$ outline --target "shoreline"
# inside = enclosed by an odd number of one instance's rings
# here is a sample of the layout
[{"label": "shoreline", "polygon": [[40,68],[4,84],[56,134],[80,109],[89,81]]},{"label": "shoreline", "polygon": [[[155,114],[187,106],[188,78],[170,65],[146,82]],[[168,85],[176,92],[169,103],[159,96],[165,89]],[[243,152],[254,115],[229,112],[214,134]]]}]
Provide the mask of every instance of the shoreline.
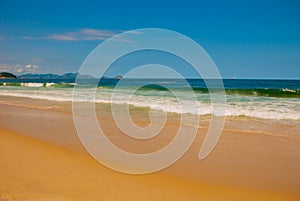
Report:
[{"label": "shoreline", "polygon": [[[207,129],[205,125],[199,129],[197,137],[189,151],[178,161],[166,169],[154,174],[136,176],[117,173],[103,166],[88,155],[77,136],[71,115],[51,109],[40,109],[0,104],[0,130],[2,142],[1,159],[6,158],[7,160],[0,170],[2,179],[6,175],[5,171],[11,171],[10,176],[6,176],[6,181],[11,183],[14,177],[18,183],[23,181],[22,170],[16,165],[17,161],[19,156],[10,152],[29,154],[32,158],[32,167],[49,168],[50,173],[40,172],[44,177],[55,176],[51,166],[60,166],[67,157],[61,157],[56,163],[53,158],[47,167],[33,154],[49,148],[57,151],[48,151],[43,158],[49,158],[54,153],[66,152],[83,158],[97,168],[101,174],[115,175],[106,181],[124,179],[134,187],[135,178],[146,178],[146,182],[151,181],[149,185],[143,189],[145,198],[158,190],[157,185],[163,182],[161,191],[161,200],[171,199],[176,200],[184,200],[190,196],[191,200],[197,200],[201,197],[205,200],[215,200],[216,192],[221,193],[225,200],[246,200],[244,196],[258,200],[299,200],[300,175],[298,170],[300,166],[300,136],[294,135],[272,135],[256,132],[244,130],[240,131],[236,130],[224,129],[222,136],[218,144],[209,157],[204,160],[198,160],[197,156]],[[118,147],[131,151],[153,151],[163,146],[172,136],[173,123],[166,126],[171,130],[165,131],[171,135],[155,139],[152,143],[140,144],[130,141],[126,138],[122,138],[114,126],[109,115],[100,123],[114,134],[112,138]],[[3,183],[0,189],[1,194],[10,196],[19,200],[28,200],[15,195],[17,186],[5,187]],[[32,176],[35,183],[51,191],[56,192],[54,183],[51,188],[45,187],[48,181]],[[71,193],[73,187],[69,187],[71,197],[66,200],[81,200]],[[10,141],[1,135],[10,131],[10,137]],[[177,191],[181,196],[177,197],[169,194]],[[29,152],[24,146],[28,146],[36,151]],[[91,182],[98,173],[90,174]],[[17,187],[24,192],[26,185]],[[99,199],[100,194],[89,192]],[[114,190],[107,187],[103,193]],[[62,183],[66,184],[71,181],[63,179]],[[82,165],[82,169],[87,170],[88,166]],[[97,180],[96,185],[104,185]],[[119,198],[111,198],[111,200],[123,200]],[[253,127],[258,126],[250,120]],[[27,175],[26,180],[30,180],[31,176]],[[129,189],[126,185],[119,188]],[[231,118],[228,123],[235,122]],[[70,163],[77,161],[70,159]],[[32,196],[37,196],[34,191]],[[80,179],[85,180],[79,176],[78,183]],[[154,146],[153,142],[159,144]],[[46,190],[41,187],[41,191]],[[124,192],[120,194],[128,195]]]}]

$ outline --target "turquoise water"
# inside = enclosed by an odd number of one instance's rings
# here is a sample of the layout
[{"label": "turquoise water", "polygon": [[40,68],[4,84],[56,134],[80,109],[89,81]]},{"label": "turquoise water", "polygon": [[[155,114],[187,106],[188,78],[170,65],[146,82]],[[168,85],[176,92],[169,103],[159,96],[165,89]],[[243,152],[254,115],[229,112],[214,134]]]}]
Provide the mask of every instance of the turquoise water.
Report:
[{"label": "turquoise water", "polygon": [[[212,110],[210,102],[210,94],[203,80],[188,80],[185,82],[181,80],[163,79],[122,79],[122,85],[115,89],[115,87],[119,80],[115,79],[102,79],[98,84],[98,80],[87,80],[81,83],[79,98],[76,98],[76,101],[103,103],[127,104],[137,107],[146,107],[152,109],[176,113],[187,113],[201,115],[212,114]],[[289,119],[300,120],[300,80],[223,80],[225,88],[227,102],[226,107],[226,116],[245,116],[268,119]],[[73,101],[73,87],[78,85],[72,80],[1,80],[0,85],[0,96],[23,97],[34,99],[42,99],[56,101]],[[94,101],[87,95],[95,90],[93,86],[97,86]],[[219,89],[215,88],[211,93],[218,93]],[[195,95],[196,99],[193,99],[191,95]]]}]

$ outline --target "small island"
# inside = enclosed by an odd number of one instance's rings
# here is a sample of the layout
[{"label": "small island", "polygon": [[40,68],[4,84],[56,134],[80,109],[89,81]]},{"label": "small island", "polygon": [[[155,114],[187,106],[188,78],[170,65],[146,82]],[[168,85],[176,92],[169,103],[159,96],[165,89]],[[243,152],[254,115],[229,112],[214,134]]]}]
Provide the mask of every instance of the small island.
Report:
[{"label": "small island", "polygon": [[14,75],[14,74],[6,72],[0,72],[0,79],[15,79],[18,77]]}]

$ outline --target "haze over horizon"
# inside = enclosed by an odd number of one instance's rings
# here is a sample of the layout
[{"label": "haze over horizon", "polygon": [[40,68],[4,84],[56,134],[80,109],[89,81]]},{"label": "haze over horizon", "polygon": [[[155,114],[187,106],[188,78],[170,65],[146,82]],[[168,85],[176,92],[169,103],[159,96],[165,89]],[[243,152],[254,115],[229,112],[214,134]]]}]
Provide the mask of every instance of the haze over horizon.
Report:
[{"label": "haze over horizon", "polygon": [[[78,71],[81,65],[90,52],[105,40],[124,31],[149,27],[169,29],[186,35],[201,45],[213,59],[223,78],[237,78],[300,79],[300,3],[292,0],[286,1],[277,0],[273,1],[225,1],[196,2],[192,1],[153,1],[149,2],[131,1],[90,1],[89,3],[77,1],[59,1],[43,2],[30,0],[28,1],[0,1],[0,71],[7,71],[18,75],[29,73],[53,73],[60,74]],[[122,67],[115,69],[110,76],[122,75]],[[124,67],[131,64],[127,62]],[[129,43],[124,40],[119,42]]]}]

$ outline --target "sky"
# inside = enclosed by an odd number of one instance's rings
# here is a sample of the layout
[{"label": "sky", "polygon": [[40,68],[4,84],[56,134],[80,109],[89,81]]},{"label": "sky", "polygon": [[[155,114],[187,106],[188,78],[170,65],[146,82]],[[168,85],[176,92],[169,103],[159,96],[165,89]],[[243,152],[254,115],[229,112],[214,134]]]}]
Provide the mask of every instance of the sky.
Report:
[{"label": "sky", "polygon": [[[166,1],[160,0],[140,1],[61,1],[0,0],[0,71],[12,72],[18,75],[29,73],[55,73],[62,74],[68,72],[77,72],[89,53],[99,45],[111,37],[124,31],[143,28],[160,28],[172,30],[187,36],[203,47],[213,60],[223,78],[253,78],[300,79],[300,2],[296,0],[248,1],[215,1],[188,1]],[[111,76],[123,73],[125,66],[113,69]]]}]

